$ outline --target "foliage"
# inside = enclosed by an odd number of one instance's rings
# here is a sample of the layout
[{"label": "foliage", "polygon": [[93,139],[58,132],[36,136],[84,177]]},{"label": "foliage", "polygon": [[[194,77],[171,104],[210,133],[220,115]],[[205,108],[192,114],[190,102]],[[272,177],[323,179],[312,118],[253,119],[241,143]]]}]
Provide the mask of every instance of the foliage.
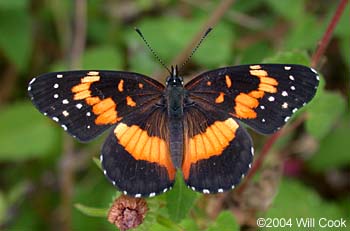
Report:
[{"label": "foliage", "polygon": [[[53,122],[41,115],[29,101],[27,94],[27,85],[31,78],[45,72],[70,69],[74,1],[0,0],[0,66],[2,70],[0,87],[0,229],[11,230],[53,230],[61,221],[57,216],[66,199],[62,177],[64,170],[65,152],[70,145],[76,162],[72,192],[70,214],[71,221],[64,223],[74,230],[116,230],[104,217],[116,195],[120,195],[105,178],[90,156],[98,156],[102,138],[90,144],[80,144],[63,134],[62,129]],[[283,155],[299,160],[298,171],[291,180],[284,176],[278,187],[278,193],[268,211],[257,211],[260,217],[306,217],[349,218],[350,202],[344,195],[349,195],[350,148],[348,139],[350,134],[349,91],[350,46],[349,3],[338,24],[324,59],[317,69],[321,74],[321,84],[314,100],[293,117],[292,123],[305,116],[306,120],[288,135],[288,139],[276,148],[281,154],[277,159],[283,164]],[[154,76],[162,69],[133,29],[135,25],[140,28],[148,41],[166,64],[171,65],[173,60],[203,26],[220,1],[183,1],[179,2],[167,0],[109,1],[95,0],[86,2],[87,24],[85,49],[74,68],[128,70]],[[207,69],[243,63],[268,62],[310,64],[310,57],[315,50],[336,8],[336,2],[295,0],[282,1],[276,0],[255,0],[249,1],[237,0],[226,12],[191,60],[184,70],[185,78]],[[139,230],[165,231],[170,230],[241,230],[243,223],[236,214],[222,208],[212,217],[206,212],[213,210],[209,201],[215,199],[188,190],[179,173],[174,189],[166,194],[147,200],[150,210]],[[265,140],[263,136],[252,133],[257,150],[261,149]],[[303,137],[308,137],[315,145],[310,148]],[[305,148],[297,152],[296,142]],[[331,180],[329,176],[336,173],[338,178]],[[227,206],[232,209],[233,203],[229,201]]]}]

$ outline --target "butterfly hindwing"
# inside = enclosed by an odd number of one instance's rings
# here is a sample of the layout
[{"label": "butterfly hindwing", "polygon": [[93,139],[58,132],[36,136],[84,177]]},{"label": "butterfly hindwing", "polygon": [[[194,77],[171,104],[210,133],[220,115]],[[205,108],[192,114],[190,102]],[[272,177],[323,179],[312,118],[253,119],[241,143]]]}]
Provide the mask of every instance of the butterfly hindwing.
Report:
[{"label": "butterfly hindwing", "polygon": [[316,72],[311,68],[299,65],[267,64],[257,64],[253,65],[243,65],[218,69],[201,74],[184,86],[188,90],[189,100],[191,101],[214,105],[216,109],[229,114],[234,117],[239,119],[259,132],[266,134],[271,134],[283,126],[294,113],[312,99],[315,94],[318,84],[319,78]]},{"label": "butterfly hindwing", "polygon": [[158,104],[150,104],[141,110],[133,112],[124,118],[113,130],[109,135],[103,146],[101,156],[102,165],[105,174],[110,181],[125,194],[137,197],[147,197],[156,195],[164,192],[171,188],[174,182],[176,170],[172,163],[168,144],[169,130],[167,122],[167,114],[166,107],[159,102]]},{"label": "butterfly hindwing", "polygon": [[112,125],[121,120],[125,116],[141,108],[145,104],[158,100],[164,89],[163,85],[152,79],[136,73],[113,71],[69,71],[45,74],[33,79],[30,83],[28,89],[31,99],[35,105],[41,112],[60,124],[63,129],[81,141],[88,141],[96,137]]},{"label": "butterfly hindwing", "polygon": [[233,118],[223,113],[216,111],[214,107],[198,102],[184,107],[185,139],[185,143],[184,158],[182,168],[183,173],[186,184],[193,190],[203,193],[213,193],[222,192],[234,188],[241,180],[242,176],[246,174],[251,165],[253,158],[253,154],[252,141],[246,130]]}]

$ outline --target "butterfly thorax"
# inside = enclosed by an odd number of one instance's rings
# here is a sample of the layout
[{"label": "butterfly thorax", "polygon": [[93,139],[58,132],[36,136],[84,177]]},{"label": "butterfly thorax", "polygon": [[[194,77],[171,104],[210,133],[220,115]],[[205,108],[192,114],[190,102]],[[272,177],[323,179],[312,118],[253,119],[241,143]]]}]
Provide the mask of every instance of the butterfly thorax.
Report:
[{"label": "butterfly thorax", "polygon": [[167,79],[166,86],[166,92],[165,92],[167,104],[168,118],[169,129],[170,151],[172,159],[173,165],[177,168],[181,167],[182,162],[184,142],[183,119],[183,113],[184,97],[185,91],[183,85],[183,81],[182,77],[178,76],[178,71],[177,66],[171,68],[171,75]]},{"label": "butterfly thorax", "polygon": [[178,119],[182,119],[183,113],[183,104],[184,94],[183,81],[182,77],[178,76],[178,72],[177,65],[175,68],[171,67],[172,73],[171,71],[171,75],[167,78],[166,85],[167,86],[166,91],[167,104],[168,112],[169,119]]}]

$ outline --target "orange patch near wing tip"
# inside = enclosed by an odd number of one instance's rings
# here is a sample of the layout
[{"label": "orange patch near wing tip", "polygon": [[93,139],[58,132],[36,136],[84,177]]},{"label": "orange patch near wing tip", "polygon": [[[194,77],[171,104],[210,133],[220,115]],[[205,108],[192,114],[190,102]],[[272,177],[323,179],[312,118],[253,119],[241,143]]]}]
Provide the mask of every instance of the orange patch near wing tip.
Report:
[{"label": "orange patch near wing tip", "polygon": [[114,130],[114,133],[118,140],[119,144],[123,146],[126,151],[137,160],[144,160],[153,163],[155,163],[167,169],[168,175],[170,180],[174,180],[176,171],[172,163],[169,150],[166,141],[156,136],[149,136],[146,131],[142,129],[137,125],[133,125],[129,126],[124,123],[119,123]]},{"label": "orange patch near wing tip", "polygon": [[261,66],[259,65],[253,65],[249,66],[250,68],[251,69],[256,70],[257,69],[261,69]]},{"label": "orange patch near wing tip", "polygon": [[76,100],[81,100],[87,98],[91,96],[91,91],[89,90],[83,90],[85,91],[76,92],[78,93],[74,94],[73,99]]},{"label": "orange patch near wing tip", "polygon": [[232,82],[230,77],[231,76],[227,75],[225,77],[226,86],[229,88],[232,86]]},{"label": "orange patch near wing tip", "polygon": [[98,125],[102,125],[113,124],[121,120],[122,118],[117,116],[116,106],[117,106],[115,102],[111,98],[107,98],[105,99],[100,101],[93,105],[92,110],[92,111],[97,117],[94,122]]},{"label": "orange patch near wing tip", "polygon": [[119,92],[123,92],[124,90],[124,80],[120,80],[120,82],[118,84],[118,90]]},{"label": "orange patch near wing tip", "polygon": [[217,121],[211,125],[202,133],[198,134],[191,138],[186,141],[186,146],[182,169],[185,179],[188,179],[190,172],[191,165],[201,160],[208,159],[213,156],[221,155],[225,149],[229,146],[230,142],[235,138],[235,133],[239,126],[237,122],[234,119],[230,118],[223,121]]},{"label": "orange patch near wing tip", "polygon": [[94,75],[92,76],[86,76],[81,79],[81,83],[91,83],[96,82],[100,80],[100,76]]},{"label": "orange patch near wing tip", "polygon": [[224,101],[224,93],[222,92],[220,92],[218,97],[215,99],[215,103],[223,103]]},{"label": "orange patch near wing tip", "polygon": [[128,106],[135,107],[136,106],[136,102],[131,98],[133,97],[127,96],[126,98],[126,102]]},{"label": "orange patch near wing tip", "polygon": [[250,70],[250,74],[255,76],[262,77],[268,76],[268,75],[267,71],[263,70]]},{"label": "orange patch near wing tip", "polygon": [[[246,118],[244,119],[252,118],[256,118],[257,116],[256,112],[253,109],[257,107],[259,105],[259,101],[253,96],[248,94],[242,93],[240,93],[235,99],[235,112],[237,117],[240,118]],[[255,93],[253,94],[257,94],[259,93]],[[255,96],[259,96],[261,95],[257,95]]]}]

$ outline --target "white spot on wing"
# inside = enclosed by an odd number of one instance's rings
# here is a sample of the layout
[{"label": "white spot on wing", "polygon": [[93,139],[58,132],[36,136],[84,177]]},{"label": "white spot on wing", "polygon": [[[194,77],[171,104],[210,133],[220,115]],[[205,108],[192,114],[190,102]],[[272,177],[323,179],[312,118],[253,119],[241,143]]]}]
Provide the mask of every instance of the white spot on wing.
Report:
[{"label": "white spot on wing", "polygon": [[54,97],[56,99],[60,96],[58,94],[54,94],[53,98]]},{"label": "white spot on wing", "polygon": [[83,105],[79,103],[77,105],[76,103],[76,108],[79,109],[81,109]]},{"label": "white spot on wing", "polygon": [[61,74],[57,74],[56,78],[57,77],[58,78],[62,78],[64,76]]},{"label": "white spot on wing", "polygon": [[266,108],[264,107],[266,106],[262,105],[259,107],[263,110]]},{"label": "white spot on wing", "polygon": [[267,99],[271,102],[272,102],[276,99],[272,96],[271,96]]},{"label": "white spot on wing", "polygon": [[53,119],[56,123],[57,122],[60,120],[56,117],[52,117],[52,121]]},{"label": "white spot on wing", "polygon": [[266,120],[264,118],[261,120],[264,124]]},{"label": "white spot on wing", "polygon": [[285,91],[283,91],[282,94],[282,96],[286,97],[287,95],[288,97],[288,93]]},{"label": "white spot on wing", "polygon": [[219,189],[218,190],[219,193],[221,193],[225,191],[221,188]]},{"label": "white spot on wing", "polygon": [[66,117],[69,116],[69,112],[65,110],[61,113]]},{"label": "white spot on wing", "polygon": [[91,116],[91,114],[92,113],[88,112],[87,111],[86,116]]},{"label": "white spot on wing", "polygon": [[288,104],[289,103],[285,102],[282,104],[282,108],[286,109],[287,107],[288,109]]},{"label": "white spot on wing", "polygon": [[56,83],[56,85],[55,83],[53,87],[56,89],[59,87],[59,84]]},{"label": "white spot on wing", "polygon": [[205,194],[209,194],[211,192],[207,189],[203,189],[203,193]]},{"label": "white spot on wing", "polygon": [[294,113],[299,109],[295,108],[291,111]]},{"label": "white spot on wing", "polygon": [[293,76],[291,75],[289,75],[289,79],[293,81],[295,80]]},{"label": "white spot on wing", "polygon": [[284,66],[284,69],[287,70],[291,70],[291,67],[289,66]]},{"label": "white spot on wing", "polygon": [[136,193],[135,198],[140,198],[141,196],[141,194],[137,194]]},{"label": "white spot on wing", "polygon": [[66,99],[65,99],[61,102],[64,104],[69,104],[69,101]]},{"label": "white spot on wing", "polygon": [[61,127],[66,131],[67,130],[67,126],[62,124]]},{"label": "white spot on wing", "polygon": [[291,86],[290,89],[294,91],[296,89],[295,86]]},{"label": "white spot on wing", "polygon": [[288,117],[285,117],[284,121],[286,122],[291,118],[287,116]]},{"label": "white spot on wing", "polygon": [[37,78],[33,78],[29,83],[29,85],[33,84],[36,79]]},{"label": "white spot on wing", "polygon": [[153,192],[149,194],[149,197],[154,197],[156,194],[157,193]]},{"label": "white spot on wing", "polygon": [[309,69],[316,74],[318,74],[316,70],[312,68]]}]

